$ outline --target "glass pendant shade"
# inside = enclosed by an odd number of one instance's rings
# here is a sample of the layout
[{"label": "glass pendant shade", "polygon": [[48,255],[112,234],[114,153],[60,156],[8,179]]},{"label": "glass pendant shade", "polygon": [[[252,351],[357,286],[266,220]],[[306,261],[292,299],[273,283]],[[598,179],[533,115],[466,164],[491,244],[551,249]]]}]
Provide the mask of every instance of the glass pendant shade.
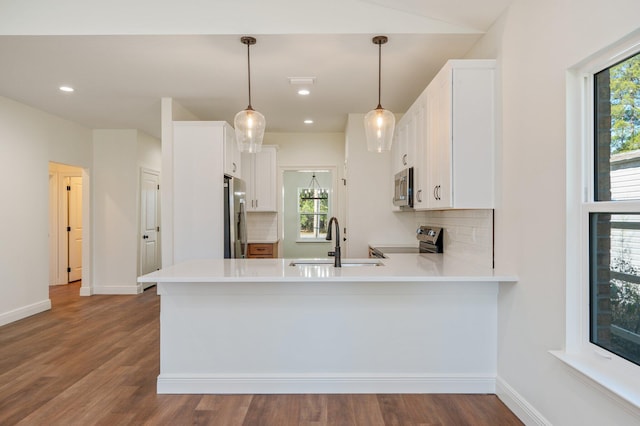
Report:
[{"label": "glass pendant shade", "polygon": [[265,117],[260,113],[252,108],[251,103],[251,78],[250,55],[250,46],[256,44],[256,39],[253,37],[245,36],[240,38],[241,43],[247,46],[247,68],[248,98],[249,102],[247,108],[237,113],[234,119],[234,126],[236,139],[239,151],[249,153],[256,153],[261,151],[266,123]]},{"label": "glass pendant shade", "polygon": [[249,108],[237,113],[234,120],[234,124],[236,139],[240,152],[255,153],[260,152],[261,150],[266,124],[265,117],[259,112]]},{"label": "glass pendant shade", "polygon": [[365,116],[364,121],[367,146],[368,151],[377,152],[389,151],[391,147],[392,143],[395,125],[395,117],[393,113],[378,106],[379,107],[368,112]]}]

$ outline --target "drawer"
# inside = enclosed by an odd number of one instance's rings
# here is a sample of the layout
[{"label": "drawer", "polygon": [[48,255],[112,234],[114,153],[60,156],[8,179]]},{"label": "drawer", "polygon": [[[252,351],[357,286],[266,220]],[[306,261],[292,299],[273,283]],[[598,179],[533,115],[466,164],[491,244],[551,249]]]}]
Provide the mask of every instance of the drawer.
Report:
[{"label": "drawer", "polygon": [[248,246],[248,257],[253,258],[272,258],[276,257],[276,244],[268,243],[250,243]]}]

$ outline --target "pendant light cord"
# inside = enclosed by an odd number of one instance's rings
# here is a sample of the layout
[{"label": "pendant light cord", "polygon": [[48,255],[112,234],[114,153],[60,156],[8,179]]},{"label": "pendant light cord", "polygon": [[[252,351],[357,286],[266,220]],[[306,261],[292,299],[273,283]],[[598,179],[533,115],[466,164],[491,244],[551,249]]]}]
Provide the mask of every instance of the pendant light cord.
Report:
[{"label": "pendant light cord", "polygon": [[250,67],[250,43],[247,43],[247,52],[248,76],[248,94],[249,104],[247,108],[248,110],[252,110],[251,101],[251,88]]},{"label": "pendant light cord", "polygon": [[381,49],[382,43],[378,43],[379,51],[379,78],[378,85],[379,91],[378,104],[377,109],[382,109],[381,102]]}]

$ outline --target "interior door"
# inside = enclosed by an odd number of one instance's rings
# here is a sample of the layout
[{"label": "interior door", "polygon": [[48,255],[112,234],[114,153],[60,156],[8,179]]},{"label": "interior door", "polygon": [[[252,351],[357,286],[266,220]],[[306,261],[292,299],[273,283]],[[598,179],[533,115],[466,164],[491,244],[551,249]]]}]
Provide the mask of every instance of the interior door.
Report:
[{"label": "interior door", "polygon": [[68,282],[79,281],[82,277],[82,205],[82,177],[67,177],[67,184],[68,219],[67,223],[68,245]]},{"label": "interior door", "polygon": [[142,275],[155,271],[160,269],[160,251],[158,235],[159,233],[159,173],[146,170],[142,170],[141,175],[141,220],[140,224],[141,235],[140,258],[140,271]]}]

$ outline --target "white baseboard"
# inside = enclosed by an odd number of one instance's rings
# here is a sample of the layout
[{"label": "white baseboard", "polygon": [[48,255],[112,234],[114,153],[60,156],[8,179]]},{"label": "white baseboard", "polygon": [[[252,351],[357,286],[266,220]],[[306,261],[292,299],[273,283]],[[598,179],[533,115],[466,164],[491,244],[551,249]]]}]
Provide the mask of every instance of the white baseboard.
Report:
[{"label": "white baseboard", "polygon": [[529,425],[551,426],[552,424],[527,401],[506,382],[502,378],[498,377],[496,380],[496,393],[499,398],[524,424]]},{"label": "white baseboard", "polygon": [[133,295],[142,293],[142,285],[138,284],[134,286],[93,286],[91,289],[91,294],[98,295],[96,294],[107,295]]},{"label": "white baseboard", "polygon": [[5,325],[30,316],[51,309],[51,300],[47,299],[42,301],[38,302],[16,309],[4,313],[0,313],[0,326]]},{"label": "white baseboard", "polygon": [[79,295],[82,296],[90,296],[94,293],[92,293],[92,288],[88,286],[81,286]]},{"label": "white baseboard", "polygon": [[160,374],[157,380],[157,394],[273,394],[330,393],[334,394],[349,393],[454,393],[477,394],[495,393],[495,377],[449,376],[430,376],[356,375],[243,375],[239,376],[223,375],[190,375]]}]

